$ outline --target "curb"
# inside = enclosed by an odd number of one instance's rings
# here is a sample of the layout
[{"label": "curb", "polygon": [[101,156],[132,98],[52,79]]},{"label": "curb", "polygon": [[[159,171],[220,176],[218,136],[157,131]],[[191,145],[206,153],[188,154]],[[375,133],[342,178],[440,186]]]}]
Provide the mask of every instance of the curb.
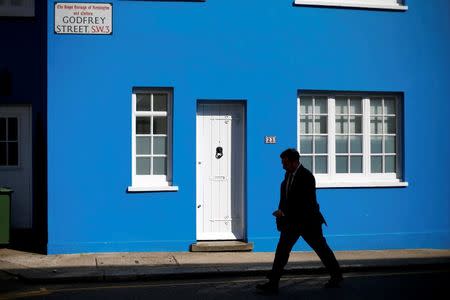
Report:
[{"label": "curb", "polygon": [[[160,272],[136,274],[109,274],[105,271],[96,271],[89,275],[88,274],[73,276],[64,276],[60,277],[54,276],[46,276],[35,270],[31,271],[37,276],[27,275],[5,271],[2,271],[16,277],[25,282],[30,283],[69,283],[110,282],[126,282],[135,281],[158,280],[201,279],[209,278],[228,277],[240,276],[244,277],[259,276],[265,276],[270,269],[265,267],[254,269],[231,269],[227,270],[222,269],[218,266],[205,268],[199,267],[195,267],[175,270],[173,269],[162,268]],[[400,271],[441,270],[450,270],[450,262],[434,263],[427,264],[415,263],[411,263],[399,265],[347,265],[345,264],[341,265],[343,273],[362,272],[391,271]],[[327,274],[326,268],[319,266],[315,267],[310,266],[306,267],[299,267],[289,268],[285,270],[285,275],[302,275]]]}]

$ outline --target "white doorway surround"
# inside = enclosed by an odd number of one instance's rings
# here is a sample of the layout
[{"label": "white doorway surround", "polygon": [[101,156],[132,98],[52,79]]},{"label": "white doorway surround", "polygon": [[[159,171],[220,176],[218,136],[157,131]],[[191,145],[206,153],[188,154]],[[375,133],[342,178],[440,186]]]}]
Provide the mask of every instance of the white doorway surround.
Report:
[{"label": "white doorway surround", "polygon": [[197,154],[196,200],[197,240],[217,240],[244,240],[246,236],[245,203],[245,185],[246,147],[245,104],[241,102],[230,102],[199,102],[197,109]]},{"label": "white doorway surround", "polygon": [[32,185],[32,137],[31,106],[0,106],[0,186],[10,188],[14,191],[11,197],[11,227],[15,229],[31,229],[33,220]]}]

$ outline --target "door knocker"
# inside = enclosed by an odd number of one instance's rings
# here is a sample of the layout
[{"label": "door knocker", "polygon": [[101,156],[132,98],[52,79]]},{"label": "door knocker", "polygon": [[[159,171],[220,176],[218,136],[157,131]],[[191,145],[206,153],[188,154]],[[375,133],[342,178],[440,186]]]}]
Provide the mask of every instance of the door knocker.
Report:
[{"label": "door knocker", "polygon": [[219,146],[219,147],[216,148],[216,153],[215,155],[216,159],[220,159],[223,155],[223,148]]}]

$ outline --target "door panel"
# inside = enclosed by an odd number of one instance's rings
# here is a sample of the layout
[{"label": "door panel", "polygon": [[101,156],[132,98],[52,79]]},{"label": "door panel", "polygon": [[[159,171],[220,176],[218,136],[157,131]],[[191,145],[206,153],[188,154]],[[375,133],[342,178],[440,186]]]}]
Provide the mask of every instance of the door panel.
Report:
[{"label": "door panel", "polygon": [[244,169],[244,115],[243,104],[229,103],[199,103],[197,117],[197,240],[218,240],[243,239],[245,234],[244,221]]}]

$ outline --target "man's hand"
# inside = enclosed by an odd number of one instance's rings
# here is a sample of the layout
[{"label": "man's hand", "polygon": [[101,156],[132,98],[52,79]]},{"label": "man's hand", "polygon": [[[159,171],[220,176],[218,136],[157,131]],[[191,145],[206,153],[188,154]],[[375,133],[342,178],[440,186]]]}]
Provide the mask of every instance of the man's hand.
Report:
[{"label": "man's hand", "polygon": [[271,214],[274,216],[278,218],[283,217],[284,215],[284,213],[279,209],[275,211]]}]

